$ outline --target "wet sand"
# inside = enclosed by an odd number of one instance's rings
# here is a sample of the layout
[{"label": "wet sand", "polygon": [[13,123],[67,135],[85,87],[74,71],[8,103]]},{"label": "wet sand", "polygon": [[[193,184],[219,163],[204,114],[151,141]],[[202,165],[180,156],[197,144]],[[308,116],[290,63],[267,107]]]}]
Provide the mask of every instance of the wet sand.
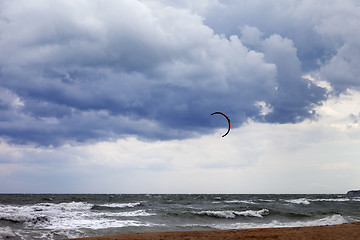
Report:
[{"label": "wet sand", "polygon": [[347,240],[360,239],[360,222],[350,223],[338,225],[307,227],[279,228],[270,228],[227,230],[201,231],[189,231],[167,232],[124,234],[111,236],[103,236],[84,238],[77,238],[75,239],[90,240],[234,240],[255,239],[259,240],[264,239],[270,240],[271,239],[283,240],[287,239],[322,240],[342,240],[340,239]]}]

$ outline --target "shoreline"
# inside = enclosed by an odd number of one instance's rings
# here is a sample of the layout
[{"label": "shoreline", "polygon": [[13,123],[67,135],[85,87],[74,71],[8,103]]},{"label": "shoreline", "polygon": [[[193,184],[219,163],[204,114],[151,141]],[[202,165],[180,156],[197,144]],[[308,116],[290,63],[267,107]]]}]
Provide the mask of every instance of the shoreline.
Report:
[{"label": "shoreline", "polygon": [[336,225],[315,226],[307,227],[293,227],[271,228],[256,228],[244,229],[222,230],[187,231],[165,232],[153,232],[139,233],[123,234],[108,236],[102,236],[79,238],[74,238],[70,240],[184,240],[182,239],[191,240],[215,240],[222,239],[220,240],[249,239],[268,239],[266,240],[275,239],[279,240],[292,239],[312,239],[316,240],[343,239],[345,240],[360,239],[360,222],[355,222],[351,223],[347,223]]}]

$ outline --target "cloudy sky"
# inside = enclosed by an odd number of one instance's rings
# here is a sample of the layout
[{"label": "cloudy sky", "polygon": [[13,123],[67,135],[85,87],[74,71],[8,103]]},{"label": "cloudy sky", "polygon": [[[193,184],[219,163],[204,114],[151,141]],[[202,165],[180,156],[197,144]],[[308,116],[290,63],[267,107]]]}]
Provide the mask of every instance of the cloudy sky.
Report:
[{"label": "cloudy sky", "polygon": [[[176,1],[170,0],[81,0],[77,1],[67,0],[2,0],[0,7],[0,192],[53,193],[341,193],[360,187],[360,4],[357,0],[268,0],[227,0]],[[227,137],[220,137],[226,130],[227,120],[218,115],[210,116],[215,111],[225,112],[231,119],[233,128]]]}]

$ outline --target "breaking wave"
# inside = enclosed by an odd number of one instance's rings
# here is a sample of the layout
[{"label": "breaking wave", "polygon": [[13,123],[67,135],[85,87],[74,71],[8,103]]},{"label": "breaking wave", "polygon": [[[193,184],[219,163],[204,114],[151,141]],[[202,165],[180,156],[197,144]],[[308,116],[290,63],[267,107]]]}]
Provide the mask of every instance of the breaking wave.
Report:
[{"label": "breaking wave", "polygon": [[228,200],[223,202],[226,202],[224,203],[233,204],[256,204],[256,203],[250,200]]},{"label": "breaking wave", "polygon": [[140,202],[134,202],[132,203],[118,203],[102,204],[101,204],[97,206],[112,208],[134,208],[134,207],[142,205],[142,203]]},{"label": "breaking wave", "polygon": [[137,226],[149,226],[149,224],[138,220],[126,219],[118,219],[122,217],[140,217],[153,216],[157,214],[141,209],[142,210],[123,211],[116,211],[116,209],[120,209],[133,208],[140,205],[140,202],[130,203],[122,203],[102,204],[98,206],[102,206],[115,209],[115,211],[103,211],[94,209],[95,205],[82,202],[70,202],[68,203],[41,203],[30,205],[21,206],[11,205],[0,205],[0,220],[5,221],[10,223],[23,224],[25,228],[49,229],[54,230],[74,229],[85,228],[94,229],[118,227]]},{"label": "breaking wave", "polygon": [[289,203],[296,204],[309,205],[310,203],[308,199],[304,198],[298,198],[300,199],[296,199],[284,200],[282,201]]},{"label": "breaking wave", "polygon": [[240,211],[215,211],[207,210],[209,211],[192,212],[196,215],[201,215],[219,218],[223,218],[232,219],[237,217],[235,216],[252,217],[256,217],[261,218],[264,216],[269,214],[269,210],[267,209],[263,209],[256,211],[252,210]]}]

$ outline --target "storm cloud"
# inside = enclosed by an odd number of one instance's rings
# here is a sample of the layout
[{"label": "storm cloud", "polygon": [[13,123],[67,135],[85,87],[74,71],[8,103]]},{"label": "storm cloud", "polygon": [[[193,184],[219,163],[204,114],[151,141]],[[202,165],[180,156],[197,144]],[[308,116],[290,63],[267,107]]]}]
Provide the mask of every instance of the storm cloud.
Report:
[{"label": "storm cloud", "polygon": [[[209,116],[215,111],[225,111],[231,118],[234,127],[238,127],[249,120],[274,123],[293,123],[316,117],[316,108],[332,93],[339,94],[349,88],[359,88],[360,38],[358,31],[360,15],[359,6],[355,1],[322,1],[315,3],[303,1],[245,1],[207,2],[203,5],[189,6],[183,3],[169,3],[165,1],[41,1],[2,1],[0,11],[0,134],[7,142],[56,146],[70,143],[116,139],[133,135],[143,139],[178,139],[194,137],[211,132],[222,124]],[[307,78],[305,74],[311,74],[316,80],[329,82],[332,91]]]}]

